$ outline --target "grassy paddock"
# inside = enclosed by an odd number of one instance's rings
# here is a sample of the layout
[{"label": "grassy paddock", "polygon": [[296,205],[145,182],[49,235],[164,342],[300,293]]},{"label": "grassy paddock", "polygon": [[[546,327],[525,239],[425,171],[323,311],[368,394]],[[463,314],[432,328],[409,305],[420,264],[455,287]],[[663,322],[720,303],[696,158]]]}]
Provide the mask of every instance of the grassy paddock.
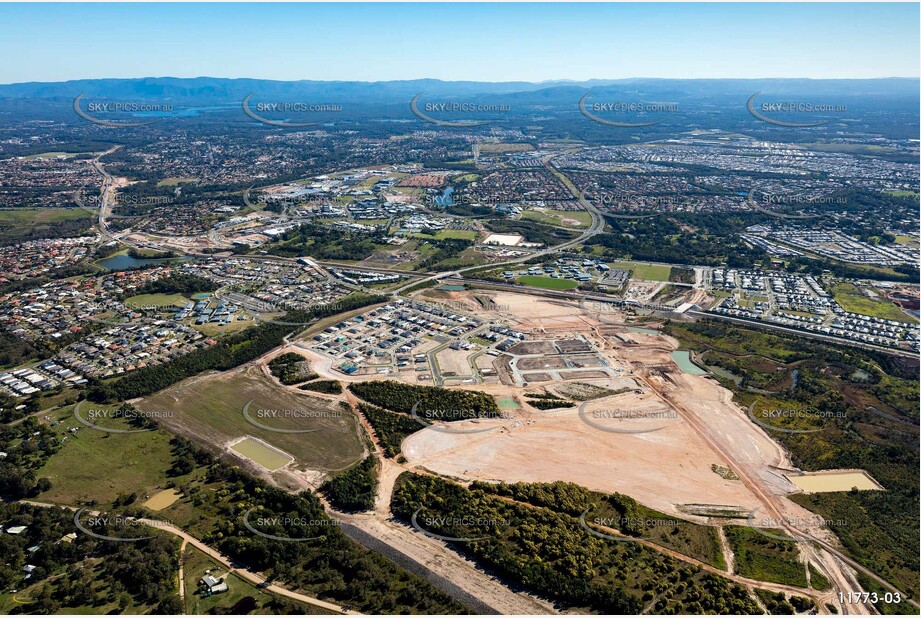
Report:
[{"label": "grassy paddock", "polygon": [[518,278],[518,282],[524,285],[556,290],[566,290],[578,288],[578,282],[567,279],[557,279],[543,276],[527,275]]},{"label": "grassy paddock", "polygon": [[585,211],[568,211],[546,210],[529,210],[522,213],[522,219],[532,220],[542,223],[561,227],[574,228],[586,228],[591,225],[591,214]]},{"label": "grassy paddock", "polygon": [[[904,313],[894,304],[887,300],[875,300],[868,297],[854,285],[849,283],[839,283],[829,290],[836,301],[847,311],[889,320],[894,320],[909,323],[918,323],[909,316]],[[880,299],[884,297],[880,293]]]},{"label": "grassy paddock", "polygon": [[[170,414],[163,424],[182,433],[205,436],[215,447],[245,436],[253,436],[295,457],[297,464],[315,470],[331,471],[345,468],[360,460],[363,453],[360,431],[353,413],[340,407],[337,403],[280,388],[275,381],[265,376],[257,368],[245,373],[235,372],[207,378],[191,380],[148,397],[137,404],[138,409],[164,411]],[[306,433],[284,433],[260,427],[246,420],[242,408],[250,402],[248,412],[250,419],[273,429],[292,430],[319,430]]]},{"label": "grassy paddock", "polygon": [[[148,494],[152,495],[164,488],[168,478],[165,472],[173,465],[169,438],[164,432],[152,431],[126,434],[102,432],[83,425],[73,416],[73,405],[51,413],[51,422],[57,423],[52,431],[67,438],[62,448],[50,458],[36,476],[50,478],[52,488],[39,496],[39,500],[68,505],[94,500],[101,504],[111,502],[120,496],[136,494],[141,498]],[[120,429],[133,429],[124,420],[108,419],[97,424]],[[81,408],[81,415],[87,419],[89,409],[115,408],[85,403]],[[77,428],[75,435],[68,432],[72,428]]]}]

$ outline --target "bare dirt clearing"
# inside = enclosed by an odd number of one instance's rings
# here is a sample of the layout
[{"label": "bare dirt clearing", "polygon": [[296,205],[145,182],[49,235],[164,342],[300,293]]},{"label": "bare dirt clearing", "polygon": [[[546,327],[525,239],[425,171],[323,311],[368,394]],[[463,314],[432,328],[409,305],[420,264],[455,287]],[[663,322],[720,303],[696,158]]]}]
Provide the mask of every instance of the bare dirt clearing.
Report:
[{"label": "bare dirt clearing", "polygon": [[597,428],[583,421],[576,409],[537,414],[514,421],[481,421],[477,427],[493,425],[501,428],[495,431],[476,434],[455,434],[426,430],[413,434],[404,441],[403,450],[409,464],[422,467],[444,475],[481,480],[544,482],[559,480],[574,482],[598,491],[626,493],[647,505],[667,513],[681,515],[675,505],[691,503],[732,504],[751,511],[760,503],[740,482],[724,480],[711,471],[711,463],[722,463],[722,458],[712,452],[680,418],[661,419],[662,406],[652,395],[638,396],[629,394],[593,401],[597,408],[626,411],[624,416],[648,414],[646,418],[593,419],[606,428],[628,431],[664,428],[639,434],[615,433]]}]

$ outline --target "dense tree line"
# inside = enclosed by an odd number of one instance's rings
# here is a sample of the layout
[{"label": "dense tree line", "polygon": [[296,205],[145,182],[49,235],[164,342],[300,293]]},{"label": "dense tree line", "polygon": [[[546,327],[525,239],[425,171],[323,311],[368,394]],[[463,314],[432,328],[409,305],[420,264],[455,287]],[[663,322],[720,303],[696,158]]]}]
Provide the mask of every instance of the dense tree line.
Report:
[{"label": "dense tree line", "polygon": [[489,495],[478,489],[469,489],[439,478],[405,473],[398,479],[391,503],[394,514],[408,524],[417,512],[416,524],[431,533],[458,538],[476,539],[463,542],[450,542],[452,546],[507,583],[571,607],[607,614],[637,614],[657,597],[662,606],[656,606],[657,613],[760,613],[744,588],[639,544],[609,542],[591,535],[580,524],[578,518],[558,513],[550,509],[522,505]]},{"label": "dense tree line", "polygon": [[625,494],[595,492],[573,483],[560,481],[549,483],[490,483],[475,481],[470,487],[486,493],[505,497],[574,517],[590,511],[589,521],[598,516],[608,521],[606,526],[620,531],[629,536],[647,538],[658,544],[665,546],[719,568],[725,568],[726,564],[720,546],[718,535],[713,527],[704,526],[672,517],[644,506]]},{"label": "dense tree line", "polygon": [[550,508],[559,512],[574,516],[578,516],[596,502],[596,495],[584,487],[574,483],[559,481],[547,483],[531,483],[527,482],[509,483],[488,483],[480,481],[474,481],[470,488],[542,507]]},{"label": "dense tree line", "polygon": [[360,403],[358,407],[361,414],[363,414],[373,428],[386,457],[393,458],[400,454],[402,441],[409,435],[423,428],[422,424],[408,415],[387,410],[376,406]]},{"label": "dense tree line", "polygon": [[391,380],[359,382],[348,385],[350,391],[367,402],[396,412],[409,413],[415,408],[416,414],[426,420],[435,421],[447,421],[499,416],[500,411],[493,397],[488,394],[474,391],[427,386],[409,385]]},{"label": "dense tree line", "polygon": [[337,380],[315,380],[299,387],[300,390],[310,391],[334,395],[341,394],[343,391],[342,384]]},{"label": "dense tree line", "polygon": [[548,410],[564,408],[570,408],[575,405],[573,402],[554,398],[539,398],[537,399],[528,399],[527,403],[533,407],[540,410]]},{"label": "dense tree line", "polygon": [[107,384],[98,382],[89,389],[88,397],[93,401],[104,402],[120,401],[148,395],[206,370],[227,370],[256,358],[281,344],[283,337],[295,329],[291,326],[269,323],[264,323],[224,337],[211,346],[198,349],[162,365],[143,368]]},{"label": "dense tree line", "polygon": [[359,512],[373,509],[378,482],[377,477],[377,463],[374,456],[370,455],[360,463],[324,482],[319,489],[336,509],[346,512]]}]

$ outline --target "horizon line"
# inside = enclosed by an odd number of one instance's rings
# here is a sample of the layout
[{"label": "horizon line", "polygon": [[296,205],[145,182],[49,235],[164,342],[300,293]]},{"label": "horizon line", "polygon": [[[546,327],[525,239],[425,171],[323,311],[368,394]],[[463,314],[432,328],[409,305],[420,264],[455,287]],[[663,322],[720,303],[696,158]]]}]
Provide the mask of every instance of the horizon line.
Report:
[{"label": "horizon line", "polygon": [[546,79],[537,81],[521,80],[444,79],[431,77],[419,77],[407,79],[385,79],[373,80],[351,79],[285,79],[254,77],[230,77],[207,75],[188,77],[169,75],[147,75],[132,77],[83,77],[64,80],[36,80],[0,83],[0,87],[33,84],[65,84],[75,82],[98,80],[137,80],[154,79],[197,80],[202,79],[225,80],[243,80],[266,81],[284,83],[310,82],[317,83],[347,83],[368,84],[412,82],[417,81],[431,81],[445,83],[513,84],[518,83],[535,85],[567,83],[578,84],[596,81],[606,81],[610,82],[644,80],[683,81],[799,80],[814,81],[864,81],[887,80],[921,80],[921,75],[917,76],[837,77],[809,77],[805,76],[789,77],[645,77],[639,76],[615,78],[594,77],[585,79],[559,78]]}]

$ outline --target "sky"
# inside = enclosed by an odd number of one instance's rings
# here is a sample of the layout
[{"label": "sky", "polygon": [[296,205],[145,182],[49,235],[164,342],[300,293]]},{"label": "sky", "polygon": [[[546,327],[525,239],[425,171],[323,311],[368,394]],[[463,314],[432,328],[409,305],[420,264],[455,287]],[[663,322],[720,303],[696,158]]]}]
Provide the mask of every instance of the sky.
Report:
[{"label": "sky", "polygon": [[526,81],[608,79],[636,77],[687,78],[754,78],[777,77],[838,78],[919,77],[919,3],[750,3],[666,4],[644,3],[602,4],[543,3],[339,4],[0,4],[0,83],[156,76],[379,81],[425,78],[483,81]]}]

